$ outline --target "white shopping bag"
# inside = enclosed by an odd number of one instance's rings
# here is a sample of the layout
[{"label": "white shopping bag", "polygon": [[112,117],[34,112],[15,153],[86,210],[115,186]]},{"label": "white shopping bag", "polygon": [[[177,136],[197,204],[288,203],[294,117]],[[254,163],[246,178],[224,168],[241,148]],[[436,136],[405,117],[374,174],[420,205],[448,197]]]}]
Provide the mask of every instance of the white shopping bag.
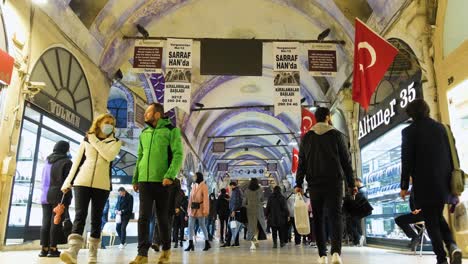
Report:
[{"label": "white shopping bag", "polygon": [[299,193],[297,193],[295,199],[294,209],[294,213],[296,228],[299,234],[302,235],[309,235],[310,233],[309,214],[307,205],[304,201],[303,196]]},{"label": "white shopping bag", "polygon": [[115,220],[116,224],[120,224],[121,222],[121,215],[120,214],[116,214]]}]

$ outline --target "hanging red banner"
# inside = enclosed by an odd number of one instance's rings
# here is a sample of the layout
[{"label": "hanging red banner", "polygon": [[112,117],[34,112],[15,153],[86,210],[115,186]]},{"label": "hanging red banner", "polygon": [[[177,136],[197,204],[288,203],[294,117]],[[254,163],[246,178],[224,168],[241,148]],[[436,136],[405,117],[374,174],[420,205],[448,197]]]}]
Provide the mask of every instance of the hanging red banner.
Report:
[{"label": "hanging red banner", "polygon": [[0,49],[0,83],[6,85],[10,85],[11,80],[13,71],[14,63],[14,58],[4,51]]}]

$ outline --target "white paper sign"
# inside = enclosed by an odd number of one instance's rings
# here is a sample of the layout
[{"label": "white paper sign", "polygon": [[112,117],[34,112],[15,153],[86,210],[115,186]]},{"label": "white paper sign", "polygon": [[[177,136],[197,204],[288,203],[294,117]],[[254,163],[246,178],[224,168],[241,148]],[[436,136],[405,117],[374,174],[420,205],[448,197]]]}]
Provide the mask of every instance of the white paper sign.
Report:
[{"label": "white paper sign", "polygon": [[178,39],[167,39],[166,57],[165,84],[164,102],[165,110],[168,111],[175,107],[177,107],[187,113],[190,113],[191,101],[191,79],[192,57],[192,50],[193,42],[192,40]]},{"label": "white paper sign", "polygon": [[275,116],[276,116],[284,112],[295,113],[300,114],[300,102],[301,98],[300,93],[300,87],[294,87],[291,86],[287,87],[275,87],[275,99],[274,104]]},{"label": "white paper sign", "polygon": [[277,42],[273,44],[273,49],[274,63],[273,67],[274,73],[274,101],[275,117],[284,112],[287,112],[299,115],[300,113],[300,102],[301,98],[300,91],[299,53],[299,43],[295,42]]},{"label": "white paper sign", "polygon": [[193,41],[184,39],[168,39],[166,45],[166,68],[179,68],[192,69],[192,51]]},{"label": "white paper sign", "polygon": [[299,43],[295,42],[274,42],[273,45],[274,60],[273,71],[299,71]]}]

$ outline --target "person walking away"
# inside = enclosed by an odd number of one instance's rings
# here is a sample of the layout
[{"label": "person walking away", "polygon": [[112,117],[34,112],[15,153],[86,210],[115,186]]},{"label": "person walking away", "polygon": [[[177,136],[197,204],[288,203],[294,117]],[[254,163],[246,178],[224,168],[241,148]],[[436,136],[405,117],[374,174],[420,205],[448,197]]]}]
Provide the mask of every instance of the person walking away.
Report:
[{"label": "person walking away", "polygon": [[[105,229],[104,228],[108,221],[109,213],[110,204],[109,203],[109,199],[107,199],[107,200],[104,207],[103,212],[101,219],[101,231]],[[101,239],[101,249],[106,249],[105,244],[104,246],[104,241],[105,240]]]},{"label": "person walking away", "polygon": [[154,201],[157,217],[157,222],[161,236],[162,244],[162,252],[159,259],[159,263],[167,263],[170,261],[171,235],[169,216],[170,205],[169,201],[170,195],[170,188],[182,165],[183,155],[183,149],[180,129],[173,126],[168,118],[164,117],[164,109],[162,105],[157,103],[153,103],[145,110],[145,122],[148,126],[141,132],[136,165],[132,183],[134,190],[140,194],[140,203],[138,225],[138,256],[129,264],[137,264],[148,263],[148,251],[151,245],[149,241],[149,220],[152,215],[152,207]]},{"label": "person walking away", "polygon": [[286,199],[281,193],[281,188],[278,186],[274,186],[273,194],[269,197],[266,209],[266,214],[268,222],[272,230],[273,244],[273,248],[278,248],[277,240],[279,234],[280,245],[281,247],[285,246],[287,240],[285,227],[287,223],[287,219],[289,215]]},{"label": "person walking away", "polygon": [[230,217],[232,221],[238,221],[236,223],[241,225],[235,228],[235,229],[228,227],[228,234],[226,238],[225,244],[220,247],[224,248],[228,248],[232,246],[236,247],[240,247],[239,238],[239,234],[242,228],[242,224],[240,224],[242,221],[241,211],[243,203],[243,195],[236,182],[230,182],[229,187],[230,185],[231,191],[231,197],[229,201],[229,205]]},{"label": "person walking away", "polygon": [[331,117],[329,108],[319,107],[315,113],[318,123],[305,135],[300,147],[299,158],[299,164],[296,179],[297,186],[296,191],[301,193],[304,180],[307,174],[307,179],[314,220],[314,227],[319,254],[319,263],[328,263],[327,254],[324,225],[324,209],[327,208],[330,224],[333,228],[331,236],[331,243],[332,263],[337,264],[342,263],[341,254],[343,223],[342,219],[343,185],[344,179],[348,188],[353,194],[357,193],[357,189],[355,185],[352,167],[349,153],[342,134],[331,125]]},{"label": "person walking away", "polygon": [[395,218],[395,222],[403,231],[407,237],[411,239],[409,246],[412,251],[416,251],[418,246],[420,245],[421,235],[417,234],[410,224],[416,224],[416,223],[424,221],[423,213],[421,213],[420,205],[416,205],[414,198],[414,191],[411,191],[410,196],[409,203],[411,212],[407,214],[399,216]]},{"label": "person walking away", "polygon": [[216,231],[217,207],[217,201],[216,197],[214,193],[211,193],[209,199],[210,207],[208,219],[207,223],[207,227],[209,235],[209,240],[212,242]]},{"label": "person walking away", "polygon": [[184,251],[194,251],[195,247],[193,242],[195,235],[195,223],[198,222],[200,228],[201,228],[205,238],[205,246],[203,251],[208,251],[211,247],[209,240],[208,230],[207,230],[205,221],[209,214],[210,209],[210,205],[208,192],[208,188],[204,180],[202,173],[198,172],[192,178],[193,182],[189,200],[188,210],[189,218],[189,245]]},{"label": "person walking away", "polygon": [[[179,242],[180,240],[180,245],[182,248],[182,242],[184,239],[185,220],[184,219],[186,215],[186,210],[188,201],[186,201],[184,191],[180,188],[177,190],[175,202],[176,207],[175,212],[173,223],[173,236],[174,248],[178,248],[179,246]],[[179,184],[180,186],[180,182],[179,180]]]},{"label": "person walking away", "polygon": [[227,195],[227,192],[225,188],[221,189],[221,193],[218,197],[217,204],[217,212],[220,223],[220,242],[221,244],[225,243],[225,238],[227,234],[229,215],[229,195]]},{"label": "person walking away", "polygon": [[406,111],[409,117],[413,120],[412,124],[402,131],[402,149],[401,196],[403,199],[407,195],[411,177],[413,182],[414,200],[421,208],[428,234],[432,243],[433,249],[437,257],[437,264],[443,264],[447,263],[447,256],[444,247],[443,241],[445,241],[448,251],[451,264],[462,264],[462,252],[457,246],[447,223],[443,215],[444,206],[450,194],[450,189],[451,173],[453,169],[451,151],[448,136],[446,130],[443,125],[430,118],[430,110],[428,105],[423,99],[416,99],[408,105]]},{"label": "person walking away", "polygon": [[121,222],[116,224],[116,230],[119,237],[121,241],[119,248],[123,250],[126,246],[126,229],[129,222],[132,216],[133,212],[133,196],[129,193],[122,187],[118,188],[119,195],[118,200],[115,208],[116,210],[116,215],[120,215]]},{"label": "person walking away", "polygon": [[60,257],[63,262],[68,263],[77,263],[77,255],[84,241],[82,236],[87,218],[89,205],[91,202],[91,233],[88,239],[89,245],[89,263],[97,263],[97,252],[100,245],[101,233],[101,222],[103,210],[111,189],[111,170],[112,162],[118,154],[122,145],[121,141],[114,136],[116,120],[111,114],[102,114],[96,118],[86,136],[81,144],[72,167],[61,189],[63,193],[68,193],[73,186],[75,198],[75,218],[73,224],[72,232],[68,238],[69,249],[61,253]]},{"label": "person walking away", "polygon": [[[349,216],[349,232],[353,241],[353,245],[356,246],[362,247],[364,244],[365,237],[363,235],[362,226],[361,222],[362,218],[355,216]],[[355,185],[358,189],[358,194],[357,192],[356,196],[362,195],[361,196],[367,197],[367,189],[363,184],[361,179],[357,177],[355,181]]]},{"label": "person walking away", "polygon": [[[47,157],[46,162],[42,171],[42,191],[41,200],[43,216],[40,237],[42,249],[38,257],[59,257],[60,253],[57,248],[58,241],[60,236],[62,221],[57,224],[54,223],[55,213],[53,210],[58,204],[62,202],[62,195],[61,188],[72,166],[72,162],[67,155],[70,148],[69,143],[65,141],[60,141],[55,144],[52,154]],[[70,204],[72,197],[70,192],[65,195],[63,202],[66,211]]]},{"label": "person walking away", "polygon": [[[257,178],[251,178],[248,188],[245,193],[244,204],[247,210],[248,226],[248,235],[247,240],[251,241],[251,245],[250,249],[255,251],[258,245],[259,232],[263,231],[266,235],[266,223],[264,214],[263,203],[263,193],[261,189]],[[260,227],[263,230],[259,230],[259,225]]]}]

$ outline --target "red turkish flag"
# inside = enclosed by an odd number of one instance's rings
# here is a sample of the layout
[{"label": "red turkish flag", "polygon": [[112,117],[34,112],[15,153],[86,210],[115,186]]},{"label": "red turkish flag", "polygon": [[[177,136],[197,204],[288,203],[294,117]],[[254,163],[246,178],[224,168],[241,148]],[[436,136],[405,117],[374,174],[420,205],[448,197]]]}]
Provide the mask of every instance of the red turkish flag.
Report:
[{"label": "red turkish flag", "polygon": [[296,173],[298,168],[299,160],[299,153],[298,149],[294,148],[293,150],[292,167],[291,169],[292,173]]},{"label": "red turkish flag", "polygon": [[353,84],[353,100],[361,104],[361,106],[367,111],[372,96],[387,70],[392,63],[395,57],[398,53],[397,49],[384,39],[369,28],[363,22],[356,18],[355,23],[355,44],[354,61]]},{"label": "red turkish flag", "polygon": [[9,85],[11,81],[14,64],[14,58],[12,57],[6,52],[0,49],[0,84],[2,84]]},{"label": "red turkish flag", "polygon": [[302,108],[302,112],[301,131],[301,138],[303,138],[308,131],[317,123],[316,120],[315,115],[307,109],[306,108]]}]

